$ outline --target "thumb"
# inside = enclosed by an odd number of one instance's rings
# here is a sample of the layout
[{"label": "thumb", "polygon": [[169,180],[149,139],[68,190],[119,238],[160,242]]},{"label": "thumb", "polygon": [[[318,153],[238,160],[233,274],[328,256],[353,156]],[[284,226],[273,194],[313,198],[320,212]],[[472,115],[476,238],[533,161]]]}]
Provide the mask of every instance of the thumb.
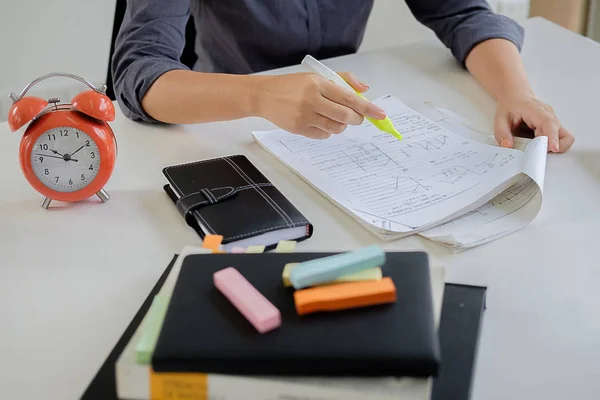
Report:
[{"label": "thumb", "polygon": [[501,113],[496,116],[494,124],[494,135],[497,142],[501,147],[512,148],[514,144],[511,125],[511,116],[507,113]]},{"label": "thumb", "polygon": [[349,72],[339,72],[338,75],[339,75],[349,84],[356,90],[361,93],[367,91],[369,88],[369,86],[359,81],[357,77],[353,74]]}]

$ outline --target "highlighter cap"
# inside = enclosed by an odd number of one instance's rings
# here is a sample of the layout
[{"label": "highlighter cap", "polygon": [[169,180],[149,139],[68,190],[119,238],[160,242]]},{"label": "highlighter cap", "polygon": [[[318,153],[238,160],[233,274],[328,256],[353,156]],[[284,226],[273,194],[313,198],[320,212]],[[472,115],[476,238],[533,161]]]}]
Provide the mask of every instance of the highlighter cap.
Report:
[{"label": "highlighter cap", "polygon": [[343,79],[339,75],[323,64],[311,56],[307,55],[303,58],[302,64],[314,72],[323,77],[355,93],[356,93],[355,89],[351,86]]}]

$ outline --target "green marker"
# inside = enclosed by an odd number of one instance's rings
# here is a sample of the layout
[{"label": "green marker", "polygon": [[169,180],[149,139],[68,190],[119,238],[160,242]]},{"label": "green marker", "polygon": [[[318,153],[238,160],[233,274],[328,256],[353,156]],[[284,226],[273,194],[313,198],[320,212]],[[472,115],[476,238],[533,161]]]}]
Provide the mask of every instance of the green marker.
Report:
[{"label": "green marker", "polygon": [[[362,98],[368,101],[364,95],[356,90],[337,74],[326,66],[311,56],[307,54],[301,63],[316,73],[333,82],[354,92]],[[391,120],[387,117],[382,120],[378,120],[368,117],[366,117],[372,124],[382,131],[390,134],[402,141],[402,136],[395,128]]]}]

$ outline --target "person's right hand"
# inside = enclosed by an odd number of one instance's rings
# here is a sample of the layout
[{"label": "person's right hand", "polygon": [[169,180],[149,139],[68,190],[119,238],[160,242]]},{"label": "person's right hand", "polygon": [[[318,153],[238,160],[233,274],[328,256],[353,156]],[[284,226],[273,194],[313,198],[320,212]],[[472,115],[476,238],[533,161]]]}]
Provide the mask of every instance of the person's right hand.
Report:
[{"label": "person's right hand", "polygon": [[[310,73],[297,73],[284,75],[269,76],[259,82],[259,115],[288,132],[316,139],[325,139],[334,134],[342,133],[348,125],[360,125],[363,121],[364,116],[380,120],[386,117],[384,110],[379,107],[344,88],[316,74]],[[351,73],[340,73],[343,79],[360,92],[366,91],[368,87],[360,82]]]}]

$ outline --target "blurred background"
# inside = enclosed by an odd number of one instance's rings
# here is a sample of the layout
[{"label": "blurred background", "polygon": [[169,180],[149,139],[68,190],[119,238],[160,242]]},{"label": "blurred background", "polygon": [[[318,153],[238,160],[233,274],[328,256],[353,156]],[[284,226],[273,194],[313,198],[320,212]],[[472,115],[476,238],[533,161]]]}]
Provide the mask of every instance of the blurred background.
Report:
[{"label": "blurred background", "polygon": [[[4,121],[11,104],[8,94],[13,91],[18,92],[29,82],[39,76],[52,71],[64,71],[79,75],[97,84],[107,82],[108,63],[115,26],[115,17],[121,14],[126,0],[83,1],[79,0],[54,0],[50,2],[42,2],[38,0],[23,0],[15,1],[3,0],[0,15],[0,48],[3,52],[0,77],[0,121]],[[489,0],[488,2],[496,12],[506,15],[518,21],[531,17],[541,16],[574,32],[600,42],[600,0]],[[367,51],[434,39],[433,33],[418,23],[412,16],[404,0],[375,0],[375,4],[360,51]],[[57,79],[38,86],[31,93],[46,97],[58,97],[69,99],[81,90],[82,86],[74,81]],[[393,32],[389,30],[390,22],[394,28]]]}]

